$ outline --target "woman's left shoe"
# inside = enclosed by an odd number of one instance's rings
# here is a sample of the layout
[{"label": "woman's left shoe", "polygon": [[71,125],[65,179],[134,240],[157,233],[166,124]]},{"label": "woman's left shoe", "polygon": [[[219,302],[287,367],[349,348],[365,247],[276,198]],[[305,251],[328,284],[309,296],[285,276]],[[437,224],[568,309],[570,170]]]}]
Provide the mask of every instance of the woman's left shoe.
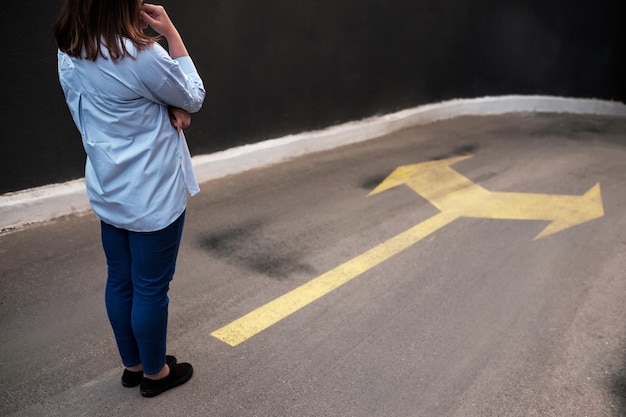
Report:
[{"label": "woman's left shoe", "polygon": [[[143,371],[130,371],[125,369],[122,376],[121,380],[123,387],[134,387],[139,386],[141,382],[143,377]],[[169,366],[176,364],[178,360],[174,356],[170,355],[166,355],[166,364]]]}]

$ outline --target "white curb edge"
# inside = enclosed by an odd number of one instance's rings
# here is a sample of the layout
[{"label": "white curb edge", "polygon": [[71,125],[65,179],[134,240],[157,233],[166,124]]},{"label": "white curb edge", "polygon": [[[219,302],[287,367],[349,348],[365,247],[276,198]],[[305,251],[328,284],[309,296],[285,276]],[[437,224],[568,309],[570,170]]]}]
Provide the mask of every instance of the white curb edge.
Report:
[{"label": "white curb edge", "polygon": [[[310,153],[322,151],[379,137],[414,126],[467,115],[496,115],[520,112],[585,114],[611,116],[626,116],[626,104],[611,101],[543,96],[525,96],[511,95],[505,96],[453,100],[421,106],[393,113],[344,124],[317,131],[307,132],[234,148],[212,154],[195,156],[193,162],[197,178],[200,183],[233,174],[273,164]],[[0,195],[0,231],[5,231],[71,214],[84,212],[90,209],[85,190],[84,178],[60,184],[54,184]]]}]

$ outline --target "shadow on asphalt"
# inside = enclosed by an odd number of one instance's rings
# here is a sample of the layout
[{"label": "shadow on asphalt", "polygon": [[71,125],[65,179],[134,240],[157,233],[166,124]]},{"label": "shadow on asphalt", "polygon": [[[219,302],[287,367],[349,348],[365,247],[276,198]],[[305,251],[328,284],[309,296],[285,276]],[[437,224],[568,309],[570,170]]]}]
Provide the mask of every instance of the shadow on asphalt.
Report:
[{"label": "shadow on asphalt", "polygon": [[626,342],[624,342],[620,349],[621,353],[620,354],[621,362],[615,371],[611,376],[609,384],[609,391],[615,405],[614,412],[614,417],[622,417],[626,416]]},{"label": "shadow on asphalt", "polygon": [[199,246],[213,256],[227,261],[232,264],[280,281],[285,280],[294,274],[301,273],[310,275],[317,273],[312,266],[302,262],[303,254],[285,246],[279,241],[272,241],[263,233],[264,219],[253,219],[248,222],[201,236],[199,240]]}]

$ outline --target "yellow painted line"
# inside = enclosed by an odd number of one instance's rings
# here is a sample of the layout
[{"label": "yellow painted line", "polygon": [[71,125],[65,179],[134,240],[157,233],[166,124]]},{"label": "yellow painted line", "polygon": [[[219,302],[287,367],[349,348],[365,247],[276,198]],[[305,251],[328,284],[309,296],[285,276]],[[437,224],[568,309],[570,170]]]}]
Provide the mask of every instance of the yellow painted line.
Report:
[{"label": "yellow painted line", "polygon": [[286,317],[318,299],[400,252],[453,221],[458,217],[440,213],[377,246],[285,294],[223,327],[211,333],[214,337],[234,347]]},{"label": "yellow painted line", "polygon": [[386,260],[460,217],[489,218],[493,219],[542,220],[551,222],[534,239],[541,238],[604,215],[599,182],[581,196],[501,192],[491,192],[452,169],[451,165],[471,157],[470,155],[399,167],[373,190],[370,195],[401,185],[406,185],[426,199],[434,206],[439,209],[440,213],[335,268],[213,332],[213,336],[233,346],[239,344]]}]

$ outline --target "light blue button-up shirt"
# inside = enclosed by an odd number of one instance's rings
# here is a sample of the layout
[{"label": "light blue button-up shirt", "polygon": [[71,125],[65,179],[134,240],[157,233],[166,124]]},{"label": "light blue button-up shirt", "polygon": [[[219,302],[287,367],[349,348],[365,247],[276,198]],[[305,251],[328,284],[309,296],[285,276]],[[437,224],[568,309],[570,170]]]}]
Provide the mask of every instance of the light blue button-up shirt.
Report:
[{"label": "light blue button-up shirt", "polygon": [[116,227],[138,232],[149,232],[163,229],[179,217],[185,209],[188,192],[192,195],[198,192],[185,139],[171,124],[168,113],[168,104],[195,113],[201,108],[205,95],[203,84],[190,57],[172,58],[158,43],[138,52],[130,41],[126,41],[126,46],[134,58],[126,57],[117,62],[99,57],[95,62],[68,56],[64,52],[58,51],[58,69],[60,82],[73,119],[80,133],[87,156],[85,179],[89,200],[95,215],[103,221]]}]

